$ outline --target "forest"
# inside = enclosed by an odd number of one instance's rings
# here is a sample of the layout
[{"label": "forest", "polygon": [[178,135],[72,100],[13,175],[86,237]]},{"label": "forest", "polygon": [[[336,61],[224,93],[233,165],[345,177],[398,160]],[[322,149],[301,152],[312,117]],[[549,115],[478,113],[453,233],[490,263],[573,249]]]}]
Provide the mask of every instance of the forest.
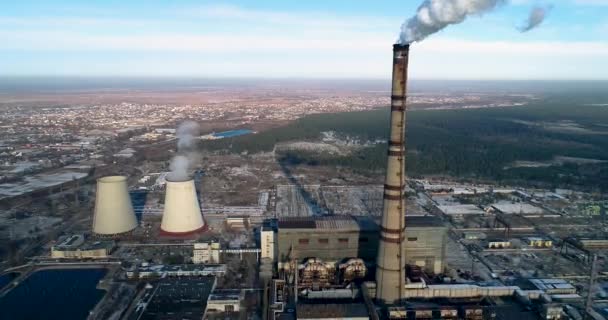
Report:
[{"label": "forest", "polygon": [[[449,110],[431,110],[409,111],[407,115],[407,158],[406,167],[409,176],[442,175],[468,179],[480,179],[493,180],[499,183],[515,183],[548,187],[576,187],[603,192],[608,191],[608,106],[577,105],[567,100],[555,101],[542,101],[534,105],[518,107]],[[299,119],[288,125],[247,136],[204,142],[202,148],[209,151],[224,153],[253,153],[271,151],[277,143],[292,141],[319,141],[323,132],[333,131],[344,137],[356,138],[362,141],[373,141],[387,138],[389,113],[387,108],[370,111],[312,115]],[[362,174],[377,174],[383,170],[386,162],[386,143],[368,144],[348,156],[330,155],[316,152],[295,150],[277,152],[277,159],[291,165],[320,165],[349,167]],[[523,161],[543,164],[538,166],[513,166]],[[569,160],[555,163],[556,157]]]}]

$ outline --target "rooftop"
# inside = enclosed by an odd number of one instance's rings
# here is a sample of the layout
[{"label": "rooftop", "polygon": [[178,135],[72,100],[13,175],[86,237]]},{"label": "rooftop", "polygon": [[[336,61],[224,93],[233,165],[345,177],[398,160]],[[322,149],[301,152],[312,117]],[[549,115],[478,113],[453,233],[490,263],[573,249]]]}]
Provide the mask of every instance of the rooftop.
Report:
[{"label": "rooftop", "polygon": [[[378,231],[379,227],[375,221],[368,217],[334,216],[321,216],[317,217],[286,217],[278,219],[278,229],[308,229],[325,230],[348,231]],[[418,228],[429,227],[444,227],[443,223],[440,218],[433,216],[406,216],[405,223],[406,227],[414,227]]]},{"label": "rooftop", "polygon": [[367,218],[356,219],[348,216],[323,216],[319,217],[286,217],[278,220],[278,229],[306,229],[329,230],[351,231],[370,230],[377,230],[377,226],[371,219]]},{"label": "rooftop", "polygon": [[332,303],[330,304],[298,304],[296,310],[297,318],[316,319],[324,319],[331,318],[335,319],[340,318],[357,318],[361,317],[368,318],[369,314],[365,305],[361,303],[346,303],[344,304]]}]

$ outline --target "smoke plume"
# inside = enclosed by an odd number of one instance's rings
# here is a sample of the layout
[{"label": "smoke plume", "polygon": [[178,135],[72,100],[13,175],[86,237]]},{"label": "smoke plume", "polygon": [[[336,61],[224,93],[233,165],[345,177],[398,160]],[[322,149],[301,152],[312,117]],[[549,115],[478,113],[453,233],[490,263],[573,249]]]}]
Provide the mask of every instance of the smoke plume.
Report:
[{"label": "smoke plume", "polygon": [[540,7],[542,6],[534,6],[531,10],[527,19],[522,26],[517,29],[522,32],[526,32],[531,30],[535,28],[541,24],[544,20],[549,12],[553,6]]},{"label": "smoke plume", "polygon": [[479,15],[489,11],[506,2],[506,0],[426,0],[418,7],[416,15],[404,22],[401,27],[401,31],[399,39],[399,44],[407,44],[424,39],[428,36],[441,30],[449,25],[461,23],[470,15]]},{"label": "smoke plume", "polygon": [[197,123],[192,121],[186,121],[181,124],[176,131],[177,140],[177,155],[172,160],[170,166],[169,180],[176,181],[184,181],[190,178],[189,173],[192,166],[197,161],[197,155],[194,149],[194,142],[199,133],[199,127]]}]

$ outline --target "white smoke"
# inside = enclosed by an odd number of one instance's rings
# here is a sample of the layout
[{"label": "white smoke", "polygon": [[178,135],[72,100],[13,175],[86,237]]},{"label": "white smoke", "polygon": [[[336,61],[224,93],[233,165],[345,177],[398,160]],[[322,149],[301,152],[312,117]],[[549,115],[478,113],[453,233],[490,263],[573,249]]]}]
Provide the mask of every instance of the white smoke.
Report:
[{"label": "white smoke", "polygon": [[182,151],[193,146],[194,140],[199,134],[199,126],[196,122],[190,121],[184,121],[177,129],[176,133],[178,140],[178,151]]},{"label": "white smoke", "polygon": [[418,7],[416,15],[404,22],[401,27],[401,31],[399,39],[399,44],[407,44],[424,39],[428,36],[441,30],[449,25],[461,23],[470,15],[479,15],[489,11],[506,2],[506,0],[426,0]]},{"label": "white smoke", "polygon": [[169,180],[174,181],[184,181],[190,178],[189,173],[192,166],[197,162],[197,154],[194,149],[195,145],[194,143],[196,138],[199,134],[199,126],[196,122],[190,121],[186,121],[181,124],[176,131],[177,139],[177,148],[178,146],[177,155],[172,160],[170,166]]},{"label": "white smoke", "polygon": [[171,171],[168,178],[172,181],[184,181],[189,179],[189,170],[191,165],[191,161],[187,156],[181,155],[176,155],[172,160],[170,166]]},{"label": "white smoke", "polygon": [[534,6],[531,10],[527,19],[522,26],[517,29],[522,32],[526,32],[531,30],[535,28],[541,24],[544,20],[548,14],[552,7],[553,6],[547,6],[543,7],[539,6]]}]

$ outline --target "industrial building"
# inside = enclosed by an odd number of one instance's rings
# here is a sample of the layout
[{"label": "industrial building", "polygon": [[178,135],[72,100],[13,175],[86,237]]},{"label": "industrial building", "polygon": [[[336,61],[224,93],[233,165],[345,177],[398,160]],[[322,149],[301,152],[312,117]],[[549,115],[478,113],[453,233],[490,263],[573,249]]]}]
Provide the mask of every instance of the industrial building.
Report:
[{"label": "industrial building", "polygon": [[192,262],[196,264],[209,263],[220,263],[220,244],[217,242],[210,242],[208,243],[195,243],[193,247],[193,251]]},{"label": "industrial building", "polygon": [[93,223],[93,232],[98,235],[107,236],[115,235],[129,232],[137,227],[137,221],[129,195],[128,191],[127,180],[126,176],[108,176],[97,179],[97,187]]},{"label": "industrial building", "polygon": [[[374,265],[379,239],[379,227],[371,218],[365,217],[333,216],[321,217],[283,218],[278,220],[276,234],[269,228],[263,229],[262,245],[262,251],[277,252],[276,260],[280,268],[288,268],[288,264],[294,259],[300,262],[305,262],[310,258],[315,258],[336,268],[338,264],[350,258],[360,258],[370,265]],[[426,272],[438,274],[443,272],[445,265],[445,257],[447,230],[440,219],[430,216],[407,217],[406,238],[403,246],[405,263],[422,267]],[[276,236],[276,243],[266,239],[272,239]]]},{"label": "industrial building", "polygon": [[166,184],[165,205],[161,225],[161,234],[168,236],[187,236],[202,231],[205,227],[205,223],[202,216],[198,197],[193,179],[182,181],[175,181],[167,180]]},{"label": "industrial building", "polygon": [[199,319],[203,319],[206,313],[208,297],[214,289],[217,282],[215,277],[204,277],[200,279],[164,279],[156,284],[156,288],[151,292],[152,296],[149,301],[143,305],[143,310],[134,318],[149,320],[166,320]]},{"label": "industrial building", "polygon": [[210,312],[240,312],[240,304],[244,299],[245,291],[238,289],[225,289],[223,290],[215,290],[209,297],[207,305],[207,311]]},{"label": "industrial building", "polygon": [[311,304],[299,303],[297,307],[296,315],[298,320],[339,320],[343,319],[356,320],[365,320],[369,319],[369,314],[366,306],[362,303],[350,303],[340,304],[336,303],[320,304]]},{"label": "industrial building", "polygon": [[76,234],[65,237],[59,240],[59,244],[55,245],[51,247],[51,258],[58,259],[94,259],[107,258],[111,253],[115,245],[114,241],[95,241],[91,243],[85,242],[85,237],[81,234]]},{"label": "industrial building", "polygon": [[358,257],[370,261],[374,261],[378,239],[378,227],[371,219],[363,217],[333,216],[318,217],[286,218],[279,219],[277,225],[277,258],[280,268],[284,263],[293,259],[300,260],[307,258],[318,258],[330,263],[337,263],[346,258]]},{"label": "industrial building", "polygon": [[190,277],[211,276],[220,277],[225,275],[226,271],[226,265],[222,264],[210,264],[202,266],[200,265],[187,264],[181,265],[148,265],[146,264],[128,271],[126,272],[127,278],[141,278],[139,279],[148,278],[173,277]]},{"label": "industrial building", "polygon": [[277,248],[277,244],[275,240],[276,234],[274,227],[270,225],[266,224],[261,227],[260,232],[260,236],[261,258],[266,259],[275,260],[277,254],[276,252]]}]

